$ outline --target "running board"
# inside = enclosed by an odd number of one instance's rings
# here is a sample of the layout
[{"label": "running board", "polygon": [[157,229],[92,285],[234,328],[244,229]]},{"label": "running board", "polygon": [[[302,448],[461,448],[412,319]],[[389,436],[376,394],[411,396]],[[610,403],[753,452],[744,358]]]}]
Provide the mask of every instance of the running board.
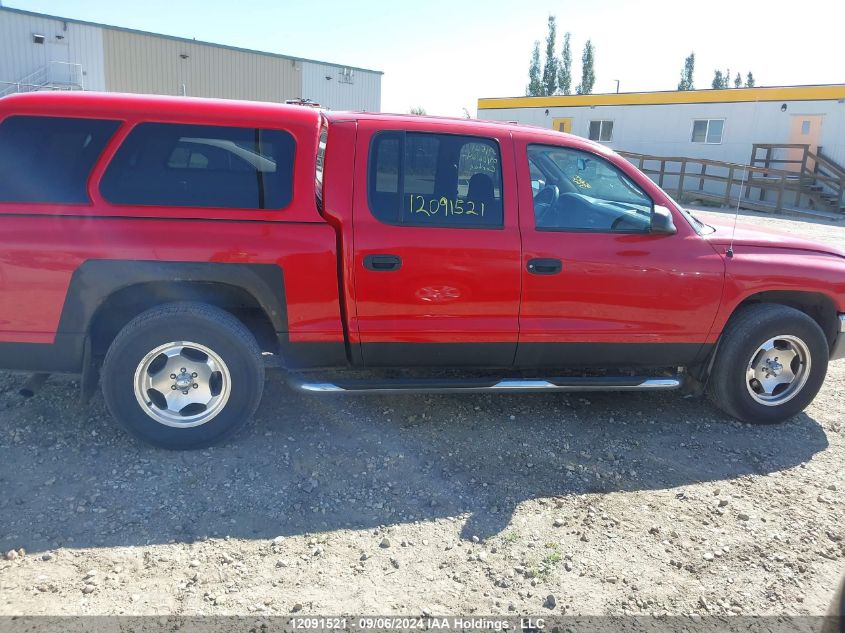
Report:
[{"label": "running board", "polygon": [[295,389],[309,393],[389,394],[394,393],[476,393],[503,392],[513,393],[530,392],[562,392],[671,390],[680,388],[683,380],[678,376],[670,377],[574,377],[539,379],[405,379],[383,380],[342,380],[335,382],[306,382],[299,378],[291,377],[288,383]]}]

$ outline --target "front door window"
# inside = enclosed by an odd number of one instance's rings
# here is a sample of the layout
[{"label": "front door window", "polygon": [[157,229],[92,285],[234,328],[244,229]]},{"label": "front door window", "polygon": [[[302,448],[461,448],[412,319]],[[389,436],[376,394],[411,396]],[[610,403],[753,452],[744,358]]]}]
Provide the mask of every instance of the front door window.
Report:
[{"label": "front door window", "polygon": [[599,232],[649,232],[651,225],[652,201],[628,176],[602,157],[576,149],[557,146],[529,145],[527,152],[532,172],[533,206],[536,228],[540,230]]}]

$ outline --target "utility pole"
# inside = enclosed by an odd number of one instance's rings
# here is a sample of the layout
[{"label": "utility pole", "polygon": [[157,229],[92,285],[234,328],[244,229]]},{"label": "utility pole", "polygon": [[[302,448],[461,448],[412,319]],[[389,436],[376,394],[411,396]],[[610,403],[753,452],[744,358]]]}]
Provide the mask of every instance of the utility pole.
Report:
[{"label": "utility pole", "polygon": [[620,80],[618,79],[613,80],[616,82],[616,93],[618,94],[620,90]]}]

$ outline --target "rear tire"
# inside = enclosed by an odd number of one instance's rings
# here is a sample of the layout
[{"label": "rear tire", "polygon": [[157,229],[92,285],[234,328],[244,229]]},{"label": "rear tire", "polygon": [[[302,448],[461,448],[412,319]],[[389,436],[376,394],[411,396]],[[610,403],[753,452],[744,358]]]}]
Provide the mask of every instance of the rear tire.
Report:
[{"label": "rear tire", "polygon": [[708,396],[715,405],[728,414],[744,422],[758,424],[769,424],[781,422],[799,413],[815,398],[825,379],[829,357],[828,343],[819,325],[805,313],[786,306],[774,304],[756,304],[742,308],[730,319],[722,336],[707,388]]},{"label": "rear tire", "polygon": [[204,447],[225,440],[247,422],[258,406],[264,387],[264,367],[260,349],[250,331],[229,313],[208,304],[183,302],[168,304],[148,310],[126,325],[111,344],[102,367],[102,388],[108,408],[117,421],[133,435],[146,442],[163,448],[181,450]]}]

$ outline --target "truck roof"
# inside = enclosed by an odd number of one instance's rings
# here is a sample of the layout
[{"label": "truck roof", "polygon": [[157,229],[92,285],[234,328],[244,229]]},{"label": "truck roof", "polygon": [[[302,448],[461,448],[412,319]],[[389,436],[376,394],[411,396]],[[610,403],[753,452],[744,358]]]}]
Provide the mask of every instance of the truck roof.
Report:
[{"label": "truck roof", "polygon": [[324,113],[330,122],[335,122],[353,120],[365,120],[419,123],[420,121],[429,122],[436,125],[453,125],[457,126],[474,125],[492,125],[499,129],[535,129],[541,131],[551,131],[540,127],[522,124],[512,121],[503,121],[430,115],[422,115],[378,112],[344,111],[325,111]]},{"label": "truck roof", "polygon": [[40,114],[149,116],[156,114],[167,116],[180,115],[200,118],[207,116],[217,119],[236,121],[241,118],[263,121],[277,119],[281,116],[288,122],[318,125],[320,113],[314,108],[265,102],[204,98],[80,91],[42,91],[13,94],[0,99],[0,112],[17,111],[36,112]]},{"label": "truck roof", "polygon": [[[491,130],[528,131],[535,137],[552,136],[559,138],[561,133],[550,129],[517,123],[437,116],[344,111],[327,111],[307,106],[241,100],[85,91],[40,91],[27,93],[19,93],[0,98],[0,112],[24,112],[43,115],[98,116],[106,117],[121,116],[135,116],[155,118],[155,115],[185,117],[197,120],[205,117],[235,123],[242,119],[269,123],[283,118],[288,123],[318,127],[321,114],[331,122],[368,120],[389,122],[405,122],[418,125],[422,120],[440,128],[447,127],[462,128],[465,133],[468,127]],[[597,146],[602,152],[606,149]]]}]

